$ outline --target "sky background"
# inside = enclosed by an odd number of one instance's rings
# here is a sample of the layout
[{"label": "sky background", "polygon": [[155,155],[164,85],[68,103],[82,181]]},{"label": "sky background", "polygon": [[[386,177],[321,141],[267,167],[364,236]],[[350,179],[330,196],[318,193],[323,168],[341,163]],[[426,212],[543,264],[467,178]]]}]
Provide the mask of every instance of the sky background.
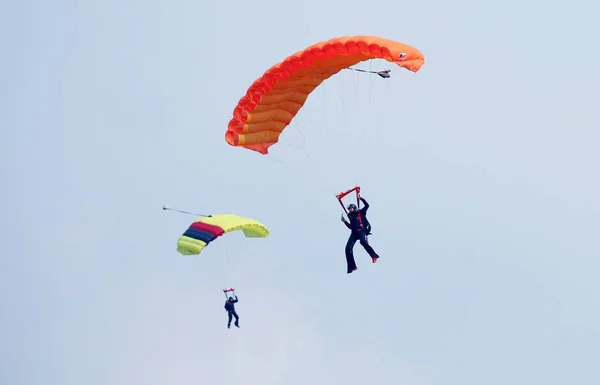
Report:
[{"label": "sky background", "polygon": [[[290,3],[271,1],[21,1],[2,2],[0,14],[0,143],[1,175],[0,342],[0,385],[129,385],[198,384],[291,385],[382,384],[415,385],[600,384],[600,261],[599,94],[598,3],[590,1],[431,1],[405,2],[313,1]],[[379,60],[360,64],[361,69],[393,69],[390,80],[344,70],[318,88],[268,156],[227,145],[223,137],[234,107],[249,85],[272,65],[304,47],[336,36],[372,34],[408,43],[424,52],[425,64],[417,75]],[[199,258],[177,254],[175,242],[195,217],[161,210],[162,204],[199,213],[233,213],[261,220],[272,230],[267,239],[246,239],[240,234],[229,234],[210,245]],[[348,235],[335,194],[359,183],[371,207],[372,245],[382,258],[374,266],[358,243],[355,250],[359,271],[347,276],[343,249]],[[236,287],[241,328],[228,330],[222,288]]]}]

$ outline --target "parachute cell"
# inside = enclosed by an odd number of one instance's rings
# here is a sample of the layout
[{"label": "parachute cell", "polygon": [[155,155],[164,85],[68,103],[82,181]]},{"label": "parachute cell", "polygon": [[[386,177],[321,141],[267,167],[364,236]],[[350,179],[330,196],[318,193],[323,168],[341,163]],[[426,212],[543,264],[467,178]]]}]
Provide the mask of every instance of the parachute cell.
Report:
[{"label": "parachute cell", "polygon": [[241,230],[247,238],[263,238],[269,236],[269,230],[264,224],[252,219],[230,214],[222,214],[204,217],[191,224],[185,233],[178,239],[177,246],[177,251],[184,255],[197,255],[211,242],[225,233]]},{"label": "parachute cell", "polygon": [[270,146],[277,143],[282,132],[302,107],[310,93],[325,80],[343,69],[369,59],[383,59],[413,72],[417,72],[425,62],[421,52],[415,48],[402,43],[373,36],[353,36],[336,38],[313,45],[288,57],[283,61],[271,67],[249,87],[246,93],[239,101],[234,111],[225,136],[227,143],[233,146],[243,147],[266,155]]}]

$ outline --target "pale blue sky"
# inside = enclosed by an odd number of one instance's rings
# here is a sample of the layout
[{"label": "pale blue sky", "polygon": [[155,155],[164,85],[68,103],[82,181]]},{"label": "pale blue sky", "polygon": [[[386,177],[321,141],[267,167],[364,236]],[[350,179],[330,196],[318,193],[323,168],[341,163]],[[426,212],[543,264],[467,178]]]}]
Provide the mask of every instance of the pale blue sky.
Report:
[{"label": "pale blue sky", "polygon": [[[318,384],[479,385],[598,384],[600,355],[600,252],[599,103],[598,5],[593,1],[411,2],[306,1],[303,6],[273,1],[226,1],[203,5],[201,1],[22,1],[3,2],[0,18],[1,64],[2,254],[0,270],[0,385],[15,385]],[[316,42],[340,35],[373,34],[411,44],[424,52],[426,63],[417,75],[377,60],[360,67],[394,70],[389,80],[346,71],[322,84],[268,157],[226,145],[224,134],[235,104],[256,77],[286,56]],[[212,244],[199,259],[176,253],[176,240],[195,217],[160,210],[164,203],[191,211],[245,215],[265,222],[273,233],[263,241],[232,234]],[[371,206],[372,244],[382,259],[374,266],[359,245],[355,248],[359,271],[346,276],[343,250],[348,235],[333,195],[359,182]],[[238,287],[242,329],[227,330],[221,288]]]}]

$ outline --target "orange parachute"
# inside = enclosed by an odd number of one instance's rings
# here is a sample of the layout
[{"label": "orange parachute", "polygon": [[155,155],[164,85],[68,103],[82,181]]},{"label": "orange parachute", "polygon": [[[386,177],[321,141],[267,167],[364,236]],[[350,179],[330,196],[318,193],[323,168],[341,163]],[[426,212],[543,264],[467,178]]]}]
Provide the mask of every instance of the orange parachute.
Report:
[{"label": "orange parachute", "polygon": [[[343,69],[369,59],[383,59],[413,72],[417,72],[425,62],[421,52],[415,48],[402,43],[373,36],[353,36],[336,38],[313,45],[288,57],[283,61],[270,68],[250,86],[246,93],[239,101],[234,111],[225,136],[226,142],[233,146],[243,147],[266,155],[270,146],[277,143],[281,134],[304,104],[309,94],[325,80]],[[388,73],[377,73],[383,77],[389,77]]]}]

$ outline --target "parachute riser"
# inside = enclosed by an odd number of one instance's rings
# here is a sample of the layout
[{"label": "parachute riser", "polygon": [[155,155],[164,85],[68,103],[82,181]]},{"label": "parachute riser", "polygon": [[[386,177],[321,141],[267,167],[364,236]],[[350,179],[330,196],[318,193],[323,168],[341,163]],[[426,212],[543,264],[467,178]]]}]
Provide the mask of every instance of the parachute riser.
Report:
[{"label": "parachute riser", "polygon": [[357,205],[357,209],[360,209],[360,201],[359,197],[360,193],[360,186],[357,186],[344,192],[342,192],[336,195],[336,199],[337,198],[347,216],[348,212],[342,200],[344,197],[353,192],[357,193],[356,194]]},{"label": "parachute riser", "polygon": [[228,292],[232,292],[232,296],[235,297],[235,290],[232,288],[228,289],[224,289],[223,291],[227,301],[228,299],[229,298],[227,294]]}]

